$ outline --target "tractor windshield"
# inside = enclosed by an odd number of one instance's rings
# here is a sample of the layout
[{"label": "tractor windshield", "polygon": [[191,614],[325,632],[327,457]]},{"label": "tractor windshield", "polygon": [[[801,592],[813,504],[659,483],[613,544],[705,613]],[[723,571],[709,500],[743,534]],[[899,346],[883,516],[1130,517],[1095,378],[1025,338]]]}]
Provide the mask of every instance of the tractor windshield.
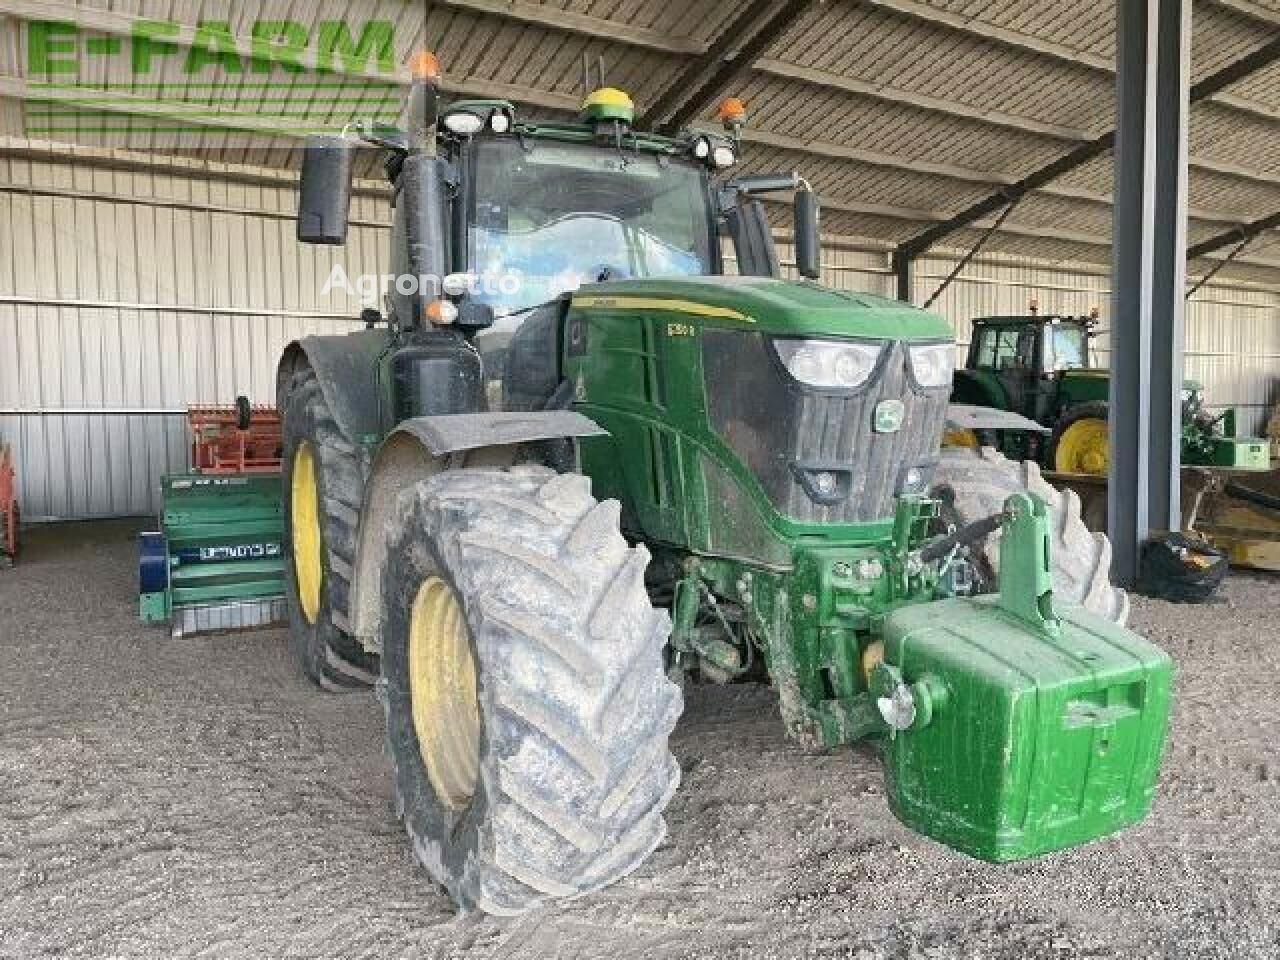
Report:
[{"label": "tractor windshield", "polygon": [[481,281],[475,295],[502,316],[548,301],[583,284],[607,279],[711,274],[717,270],[713,249],[714,230],[704,170],[678,159],[585,144],[505,139],[476,141],[474,205],[469,230],[469,265]]},{"label": "tractor windshield", "polygon": [[1079,325],[1054,323],[1046,327],[1044,358],[1045,370],[1066,370],[1088,367],[1088,337],[1085,329]]}]

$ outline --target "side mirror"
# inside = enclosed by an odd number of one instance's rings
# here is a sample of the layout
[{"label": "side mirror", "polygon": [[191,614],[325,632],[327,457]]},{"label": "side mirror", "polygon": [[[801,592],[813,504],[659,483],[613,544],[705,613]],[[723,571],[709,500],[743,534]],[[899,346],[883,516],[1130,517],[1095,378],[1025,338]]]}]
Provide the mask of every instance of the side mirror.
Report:
[{"label": "side mirror", "polygon": [[819,208],[816,194],[805,185],[794,193],[794,238],[797,269],[802,277],[815,280],[820,277],[820,257]]},{"label": "side mirror", "polygon": [[765,174],[747,175],[736,177],[726,185],[730,188],[750,196],[757,195],[761,193],[795,190],[800,186],[801,181],[796,172],[781,174]]},{"label": "side mirror", "polygon": [[344,245],[347,237],[355,145],[343,137],[325,136],[308,137],[304,150],[297,227],[298,241],[306,243],[336,245]]}]

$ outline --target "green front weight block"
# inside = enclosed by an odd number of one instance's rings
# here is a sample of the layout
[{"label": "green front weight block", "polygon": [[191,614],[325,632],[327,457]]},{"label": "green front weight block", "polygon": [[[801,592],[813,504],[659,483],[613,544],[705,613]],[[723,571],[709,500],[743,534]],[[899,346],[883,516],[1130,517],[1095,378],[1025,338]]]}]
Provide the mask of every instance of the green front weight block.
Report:
[{"label": "green front weight block", "polygon": [[1054,604],[1048,576],[1048,522],[1043,503],[1022,493],[1007,501],[1002,537],[1001,591],[997,596],[958,598],[900,608],[885,618],[885,661],[872,675],[872,694],[892,735],[885,750],[889,802],[896,816],[913,829],[978,858],[994,861],[1017,860],[1085,842],[1141,820],[1150,806],[1167,723],[1172,670],[1169,656],[1134,634],[1078,607]]}]

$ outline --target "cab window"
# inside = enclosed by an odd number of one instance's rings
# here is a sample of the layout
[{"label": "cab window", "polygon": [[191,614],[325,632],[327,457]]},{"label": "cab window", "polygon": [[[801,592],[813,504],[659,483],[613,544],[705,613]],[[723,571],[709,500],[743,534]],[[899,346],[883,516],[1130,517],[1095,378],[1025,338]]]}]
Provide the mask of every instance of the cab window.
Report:
[{"label": "cab window", "polygon": [[1055,324],[1046,328],[1045,341],[1045,366],[1047,370],[1063,370],[1083,368],[1088,365],[1088,340],[1086,331],[1078,326],[1066,324]]},{"label": "cab window", "polygon": [[977,365],[981,368],[997,371],[1001,371],[1015,367],[1026,367],[1031,365],[1034,342],[1024,331],[1014,328],[987,327],[981,330],[978,335]]}]

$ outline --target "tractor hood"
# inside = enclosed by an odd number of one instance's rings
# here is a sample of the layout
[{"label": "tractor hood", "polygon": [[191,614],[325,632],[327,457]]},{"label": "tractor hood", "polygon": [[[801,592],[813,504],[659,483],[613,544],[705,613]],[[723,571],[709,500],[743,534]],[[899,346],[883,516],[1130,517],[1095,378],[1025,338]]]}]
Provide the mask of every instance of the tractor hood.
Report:
[{"label": "tractor hood", "polygon": [[680,277],[610,281],[582,286],[573,296],[574,307],[625,307],[686,313],[707,323],[729,325],[749,324],[753,330],[772,334],[912,340],[946,340],[954,337],[950,325],[940,316],[894,300],[867,294],[826,288],[813,283],[754,277]]}]

